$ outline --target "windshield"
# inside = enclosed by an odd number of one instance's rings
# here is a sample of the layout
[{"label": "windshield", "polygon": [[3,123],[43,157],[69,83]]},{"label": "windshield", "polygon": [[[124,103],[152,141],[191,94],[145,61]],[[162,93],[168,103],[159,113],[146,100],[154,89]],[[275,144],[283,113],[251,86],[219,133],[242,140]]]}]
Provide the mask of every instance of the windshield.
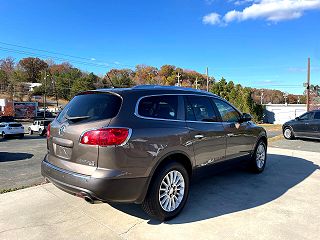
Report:
[{"label": "windshield", "polygon": [[119,110],[121,105],[121,101],[122,101],[120,97],[113,94],[105,93],[91,93],[89,94],[84,94],[75,96],[67,105],[57,118],[57,122],[63,122],[67,120],[86,121],[93,121],[112,118],[116,116]]}]

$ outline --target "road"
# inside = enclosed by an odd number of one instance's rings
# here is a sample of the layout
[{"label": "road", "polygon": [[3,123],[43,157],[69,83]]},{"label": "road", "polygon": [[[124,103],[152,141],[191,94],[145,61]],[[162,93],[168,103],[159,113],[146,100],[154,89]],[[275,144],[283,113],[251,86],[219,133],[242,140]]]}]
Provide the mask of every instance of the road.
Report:
[{"label": "road", "polygon": [[29,186],[41,183],[43,182],[43,178],[40,171],[40,164],[46,152],[46,141],[45,137],[25,135],[25,139],[4,139],[0,138],[0,190],[14,188],[18,188],[24,186]]},{"label": "road", "polygon": [[50,184],[46,184],[0,195],[0,239],[19,239],[23,240],[52,239],[145,239],[262,239],[319,239],[320,229],[320,190],[319,186],[320,174],[319,168],[320,160],[314,153],[273,148],[270,147],[267,166],[264,173],[258,175],[250,173],[241,168],[236,168],[213,176],[209,173],[200,181],[193,182],[190,191],[190,196],[183,212],[176,218],[170,221],[162,223],[151,219],[136,205],[124,204],[108,204],[104,203],[90,204],[81,199],[66,193]]}]

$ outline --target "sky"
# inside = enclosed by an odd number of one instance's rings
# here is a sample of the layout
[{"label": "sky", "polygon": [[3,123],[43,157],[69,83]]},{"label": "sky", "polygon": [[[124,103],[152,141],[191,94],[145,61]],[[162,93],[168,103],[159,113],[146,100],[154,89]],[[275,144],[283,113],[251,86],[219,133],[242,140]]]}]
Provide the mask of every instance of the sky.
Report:
[{"label": "sky", "polygon": [[138,63],[159,67],[165,64],[171,64],[187,69],[191,69],[204,73],[207,66],[210,74],[218,80],[222,77],[249,87],[278,89],[290,93],[303,94],[303,84],[307,78],[307,58],[311,57],[311,84],[320,84],[320,0],[191,0],[131,1],[115,0],[103,1],[57,0],[53,1],[19,0],[1,0],[0,5],[0,58],[11,56],[18,60],[27,56],[32,56],[52,59],[58,63],[66,60],[82,70],[103,75],[112,68],[134,68]]}]

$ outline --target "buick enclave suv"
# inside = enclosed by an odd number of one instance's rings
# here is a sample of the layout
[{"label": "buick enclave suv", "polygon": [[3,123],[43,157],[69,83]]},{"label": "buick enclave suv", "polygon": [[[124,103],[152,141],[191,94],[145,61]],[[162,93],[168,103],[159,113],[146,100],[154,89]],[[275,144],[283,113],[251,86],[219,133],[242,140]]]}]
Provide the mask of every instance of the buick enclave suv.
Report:
[{"label": "buick enclave suv", "polygon": [[188,197],[190,181],[193,172],[196,168],[230,161],[234,159],[245,158],[252,171],[260,174],[264,169],[266,164],[267,138],[265,130],[252,122],[250,114],[243,114],[228,102],[220,97],[210,93],[198,90],[176,87],[150,86],[138,86],[133,88],[121,89],[104,89],[83,92],[74,97],[59,115],[49,126],[47,133],[47,144],[48,152],[42,163],[42,175],[62,190],[83,198],[90,202],[97,200],[109,202],[129,202],[142,204],[143,209],[151,216],[164,221],[177,216],[184,206]]}]

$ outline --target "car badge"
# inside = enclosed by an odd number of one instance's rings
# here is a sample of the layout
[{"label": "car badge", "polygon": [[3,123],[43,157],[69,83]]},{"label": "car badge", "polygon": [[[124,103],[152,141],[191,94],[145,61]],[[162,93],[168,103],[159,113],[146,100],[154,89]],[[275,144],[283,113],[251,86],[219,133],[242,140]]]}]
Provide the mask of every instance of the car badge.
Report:
[{"label": "car badge", "polygon": [[61,128],[60,126],[59,132],[59,136],[60,134],[62,136],[65,132],[66,127],[64,124]]}]

